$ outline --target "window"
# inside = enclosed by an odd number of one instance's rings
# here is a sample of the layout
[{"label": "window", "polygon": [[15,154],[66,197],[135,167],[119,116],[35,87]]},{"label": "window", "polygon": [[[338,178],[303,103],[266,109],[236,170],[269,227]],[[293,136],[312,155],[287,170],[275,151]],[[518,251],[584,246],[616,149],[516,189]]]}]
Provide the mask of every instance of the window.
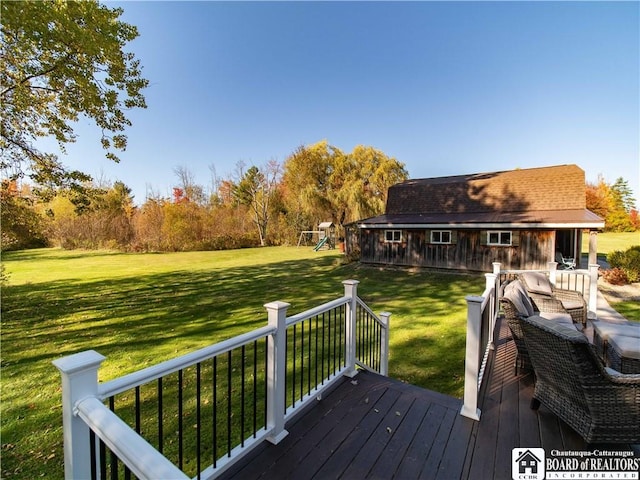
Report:
[{"label": "window", "polygon": [[385,242],[389,242],[398,243],[402,241],[402,231],[400,230],[385,230]]},{"label": "window", "polygon": [[491,245],[510,246],[512,245],[512,231],[491,231],[487,233],[487,245]]},{"label": "window", "polygon": [[452,244],[452,235],[451,231],[445,230],[441,231],[439,230],[431,231],[430,243],[435,244]]}]

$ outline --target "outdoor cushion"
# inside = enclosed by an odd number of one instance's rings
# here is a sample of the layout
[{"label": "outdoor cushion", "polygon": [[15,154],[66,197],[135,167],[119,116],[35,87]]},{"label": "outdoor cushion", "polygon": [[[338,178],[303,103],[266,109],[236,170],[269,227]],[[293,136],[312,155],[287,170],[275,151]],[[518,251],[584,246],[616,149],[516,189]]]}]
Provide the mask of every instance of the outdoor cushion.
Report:
[{"label": "outdoor cushion", "polygon": [[577,298],[575,299],[560,299],[561,302],[564,308],[568,310],[577,309],[581,309],[584,305],[582,299]]},{"label": "outdoor cushion", "polygon": [[640,359],[640,340],[636,337],[631,337],[614,335],[609,338],[609,346],[615,349],[620,355],[622,357],[629,359]]},{"label": "outdoor cushion", "polygon": [[504,297],[505,297],[512,301],[512,302],[520,314],[528,317],[535,313],[532,303],[522,285],[519,281],[510,282],[505,288]]},{"label": "outdoor cushion", "polygon": [[599,336],[604,340],[608,340],[611,335],[621,335],[631,337],[640,338],[640,324],[636,325],[632,324],[619,324],[600,321],[595,321],[593,324],[594,329]]},{"label": "outdoor cushion", "polygon": [[538,272],[525,272],[521,274],[524,280],[529,291],[540,294],[552,296],[552,287],[550,282],[546,275],[542,273]]},{"label": "outdoor cushion", "polygon": [[536,315],[542,318],[547,320],[552,321],[566,325],[571,327],[575,329],[577,328],[573,321],[571,315],[566,313],[552,312],[537,312]]},{"label": "outdoor cushion", "polygon": [[[564,323],[548,320],[538,315],[527,318],[527,321],[534,325],[543,329],[559,335],[570,341],[578,341],[582,343],[589,343],[587,337],[581,332],[576,329],[573,325],[569,326]],[[526,335],[525,340],[526,342]]]}]

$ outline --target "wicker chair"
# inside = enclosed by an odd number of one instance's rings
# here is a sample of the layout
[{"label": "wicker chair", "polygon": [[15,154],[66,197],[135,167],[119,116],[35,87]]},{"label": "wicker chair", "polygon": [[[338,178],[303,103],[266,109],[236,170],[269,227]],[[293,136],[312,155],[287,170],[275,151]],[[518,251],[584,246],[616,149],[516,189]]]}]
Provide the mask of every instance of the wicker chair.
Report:
[{"label": "wicker chair", "polygon": [[506,320],[516,347],[515,372],[516,376],[518,374],[518,370],[525,373],[533,371],[533,367],[524,341],[522,329],[518,320],[520,314],[513,302],[509,299],[504,297],[499,300]]},{"label": "wicker chair", "polygon": [[587,322],[587,314],[588,310],[586,302],[581,293],[576,291],[556,288],[549,280],[545,274],[540,272],[526,272],[517,276],[521,280],[538,311],[558,311],[560,307],[571,315],[574,321],[585,327]]},{"label": "wicker chair", "polygon": [[542,403],[583,437],[587,443],[640,443],[640,374],[625,375],[606,369],[584,334],[570,327],[533,316],[519,319],[536,377],[532,408],[537,408]]}]

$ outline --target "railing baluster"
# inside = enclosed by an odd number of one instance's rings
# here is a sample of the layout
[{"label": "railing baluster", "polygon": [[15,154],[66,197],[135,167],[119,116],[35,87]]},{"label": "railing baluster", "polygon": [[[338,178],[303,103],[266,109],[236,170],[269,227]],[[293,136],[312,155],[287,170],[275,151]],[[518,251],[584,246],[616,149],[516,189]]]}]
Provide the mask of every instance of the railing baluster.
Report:
[{"label": "railing baluster", "polygon": [[318,345],[318,315],[315,315],[315,369],[314,367],[315,373],[315,384],[318,385],[318,360],[319,356]]},{"label": "railing baluster", "polygon": [[183,465],[183,394],[183,371],[181,368],[178,372],[178,466],[182,471]]},{"label": "railing baluster", "polygon": [[300,323],[301,327],[301,349],[300,360],[301,358],[300,367],[301,372],[300,375],[300,400],[302,401],[304,397],[304,342],[305,338],[304,325],[304,321]]},{"label": "railing baluster", "polygon": [[93,430],[89,430],[89,434],[90,436],[89,440],[90,444],[90,460],[91,476],[91,480],[97,480],[97,466],[96,451],[97,447],[96,440],[96,436]]},{"label": "railing baluster", "polygon": [[321,366],[321,372],[322,382],[321,382],[324,386],[324,381],[325,377],[324,373],[325,359],[325,313],[323,313],[322,316],[322,345]]},{"label": "railing baluster", "polygon": [[[117,480],[118,462],[117,456],[110,451],[110,466],[111,470],[110,474],[112,480]],[[111,396],[109,399],[109,409],[115,413],[115,397]]]},{"label": "railing baluster", "polygon": [[140,386],[136,386],[135,389],[135,429],[136,433],[140,434],[141,429],[140,408]]},{"label": "railing baluster", "polygon": [[259,341],[255,340],[253,350],[253,437],[256,438],[257,434],[257,379],[257,362],[258,342]]},{"label": "railing baluster", "polygon": [[214,355],[213,360],[213,364],[212,381],[213,397],[212,401],[213,417],[212,435],[213,447],[212,445],[213,464],[214,468],[217,467],[217,462],[218,454],[217,456],[218,446],[217,417],[217,361],[218,357]]},{"label": "railing baluster", "polygon": [[228,356],[227,363],[228,361],[227,372],[227,454],[230,458],[232,449],[231,445],[232,425],[231,417],[232,407],[232,351],[230,350],[227,356]]},{"label": "railing baluster", "polygon": [[197,478],[200,479],[201,477],[201,364],[199,361],[196,365],[196,458]]},{"label": "railing baluster", "polygon": [[157,381],[158,401],[158,452],[163,453],[164,442],[163,413],[163,384],[162,377],[159,377]]},{"label": "railing baluster", "polygon": [[310,393],[311,391],[311,378],[312,374],[311,369],[311,365],[313,352],[312,347],[312,321],[310,317],[308,320],[309,325],[308,329],[309,333],[309,360],[308,371],[307,380],[308,378],[307,387],[307,392]]},{"label": "railing baluster", "polygon": [[241,447],[244,447],[244,443],[245,415],[245,345],[242,345],[241,352],[241,402],[240,425],[240,435]]},{"label": "railing baluster", "polygon": [[293,329],[293,338],[292,345],[293,349],[292,356],[293,362],[292,379],[291,384],[292,382],[292,407],[296,405],[296,350],[297,337],[296,328],[297,324],[294,324]]}]

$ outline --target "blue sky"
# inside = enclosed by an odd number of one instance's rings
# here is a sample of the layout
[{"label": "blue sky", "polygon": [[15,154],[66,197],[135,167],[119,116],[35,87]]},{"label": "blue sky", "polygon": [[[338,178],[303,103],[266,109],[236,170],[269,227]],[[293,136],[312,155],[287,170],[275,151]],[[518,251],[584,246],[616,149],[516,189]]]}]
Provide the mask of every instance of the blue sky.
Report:
[{"label": "blue sky", "polygon": [[238,162],[261,165],[274,158],[282,163],[298,146],[324,140],[348,153],[358,144],[373,146],[404,163],[412,179],[573,163],[585,170],[587,181],[596,181],[600,173],[610,183],[623,176],[640,200],[640,4],[636,2],[320,2],[147,2],[107,2],[124,8],[123,20],[137,26],[141,35],[127,47],[140,59],[151,85],[145,93],[149,109],[130,112],[129,144],[120,164],[107,162],[97,140],[99,132],[84,121],[78,127],[79,139],[62,159],[64,163],[112,181],[121,180],[132,188],[139,204],[150,191],[167,197],[178,180],[173,169],[185,166],[206,189],[211,185],[211,164],[220,178],[232,175]]}]

